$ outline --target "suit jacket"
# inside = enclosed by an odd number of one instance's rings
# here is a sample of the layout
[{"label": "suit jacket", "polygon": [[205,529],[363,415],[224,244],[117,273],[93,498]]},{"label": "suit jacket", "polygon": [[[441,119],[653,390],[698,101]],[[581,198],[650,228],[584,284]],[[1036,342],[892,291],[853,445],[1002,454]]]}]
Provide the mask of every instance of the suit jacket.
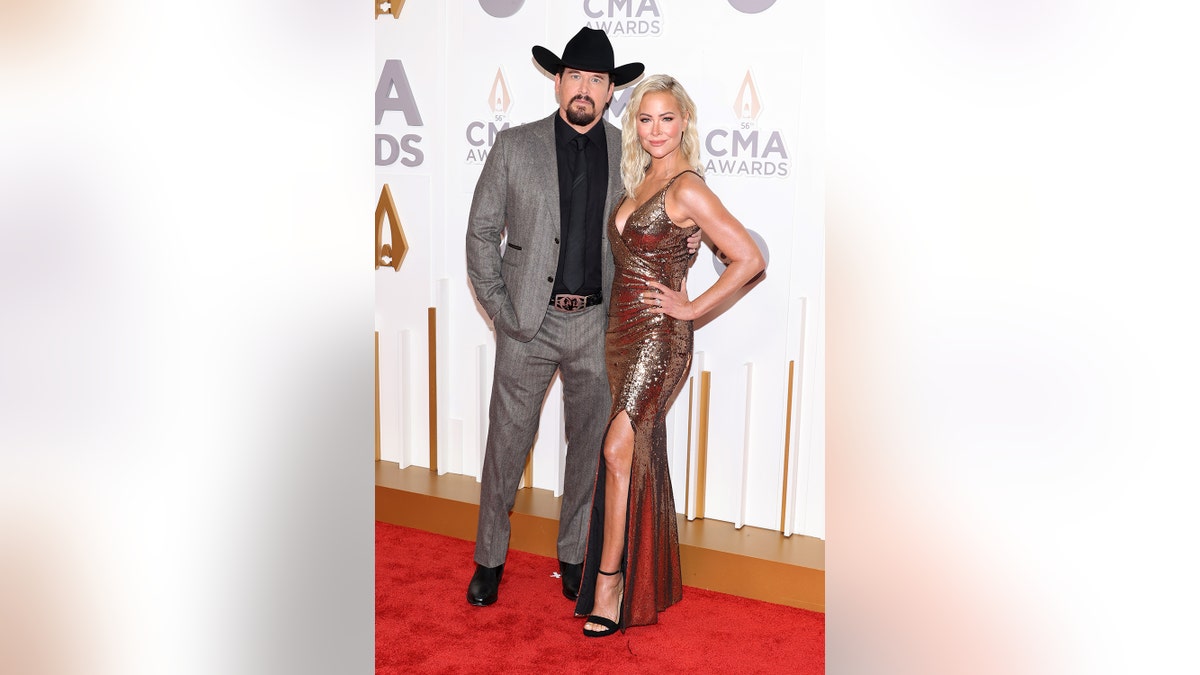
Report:
[{"label": "suit jacket", "polygon": [[[559,257],[561,222],[554,126],[555,111],[550,117],[500,131],[487,158],[473,194],[466,237],[467,271],[477,298],[497,329],[522,342],[530,341],[539,330],[551,297]],[[609,173],[602,228],[601,261],[604,312],[607,308],[615,268],[607,232],[607,219],[622,188],[620,179],[621,131],[603,119],[607,144]],[[503,253],[500,244],[505,235]]]}]

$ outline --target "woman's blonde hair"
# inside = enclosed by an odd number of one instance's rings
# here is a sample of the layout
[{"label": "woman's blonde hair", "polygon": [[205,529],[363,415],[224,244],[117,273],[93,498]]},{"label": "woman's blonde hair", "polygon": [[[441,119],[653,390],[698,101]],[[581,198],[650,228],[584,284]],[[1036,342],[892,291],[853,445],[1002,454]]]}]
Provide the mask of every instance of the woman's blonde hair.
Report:
[{"label": "woman's blonde hair", "polygon": [[702,176],[703,166],[700,160],[696,105],[678,81],[669,75],[656,74],[647,77],[635,87],[627,104],[622,121],[622,152],[621,175],[626,195],[632,198],[636,187],[644,179],[651,157],[642,147],[636,128],[637,115],[644,95],[648,93],[663,92],[671,94],[679,104],[681,115],[687,119],[679,149],[688,164]]}]

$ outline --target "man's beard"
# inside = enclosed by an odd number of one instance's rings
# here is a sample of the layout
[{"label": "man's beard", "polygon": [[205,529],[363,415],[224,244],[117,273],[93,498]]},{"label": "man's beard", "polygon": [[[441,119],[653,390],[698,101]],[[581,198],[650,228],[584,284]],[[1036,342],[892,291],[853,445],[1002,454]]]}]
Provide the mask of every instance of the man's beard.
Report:
[{"label": "man's beard", "polygon": [[[586,126],[592,123],[596,118],[598,114],[597,109],[594,102],[580,98],[576,98],[567,106],[566,115],[568,122],[576,126]],[[584,101],[592,104],[591,112],[573,107],[576,101]]]}]

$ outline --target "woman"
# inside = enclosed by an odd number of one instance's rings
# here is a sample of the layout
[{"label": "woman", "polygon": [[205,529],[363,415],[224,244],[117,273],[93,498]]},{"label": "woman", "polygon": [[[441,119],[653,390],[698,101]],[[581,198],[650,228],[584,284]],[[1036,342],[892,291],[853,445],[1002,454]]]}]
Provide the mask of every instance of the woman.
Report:
[{"label": "woman", "polygon": [[[657,623],[657,614],[682,598],[677,525],[666,450],[665,415],[690,366],[693,344],[692,321],[708,313],[764,269],[764,260],[750,236],[703,181],[694,103],[674,77],[654,74],[633,90],[623,121],[623,157],[621,169],[625,192],[607,225],[616,265],[606,338],[606,357],[613,404],[597,474],[582,584],[575,614],[588,616],[583,633],[590,637],[610,635],[625,627]],[[686,238],[699,229],[730,260],[717,282],[693,300],[688,297],[685,280],[688,264]]]}]

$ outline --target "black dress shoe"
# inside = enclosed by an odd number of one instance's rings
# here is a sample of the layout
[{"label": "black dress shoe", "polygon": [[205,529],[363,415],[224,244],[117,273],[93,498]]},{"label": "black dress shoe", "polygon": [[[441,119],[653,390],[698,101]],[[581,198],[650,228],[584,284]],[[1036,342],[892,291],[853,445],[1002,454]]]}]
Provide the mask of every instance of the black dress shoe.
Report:
[{"label": "black dress shoe", "polygon": [[475,572],[470,582],[467,592],[467,600],[471,605],[480,606],[485,606],[495,603],[498,597],[498,588],[502,575],[504,564],[494,567],[486,567],[477,563]]},{"label": "black dress shoe", "polygon": [[573,601],[577,601],[579,593],[583,568],[583,563],[573,564],[564,562],[560,559],[559,564],[562,581],[563,591],[563,595],[567,598]]}]

